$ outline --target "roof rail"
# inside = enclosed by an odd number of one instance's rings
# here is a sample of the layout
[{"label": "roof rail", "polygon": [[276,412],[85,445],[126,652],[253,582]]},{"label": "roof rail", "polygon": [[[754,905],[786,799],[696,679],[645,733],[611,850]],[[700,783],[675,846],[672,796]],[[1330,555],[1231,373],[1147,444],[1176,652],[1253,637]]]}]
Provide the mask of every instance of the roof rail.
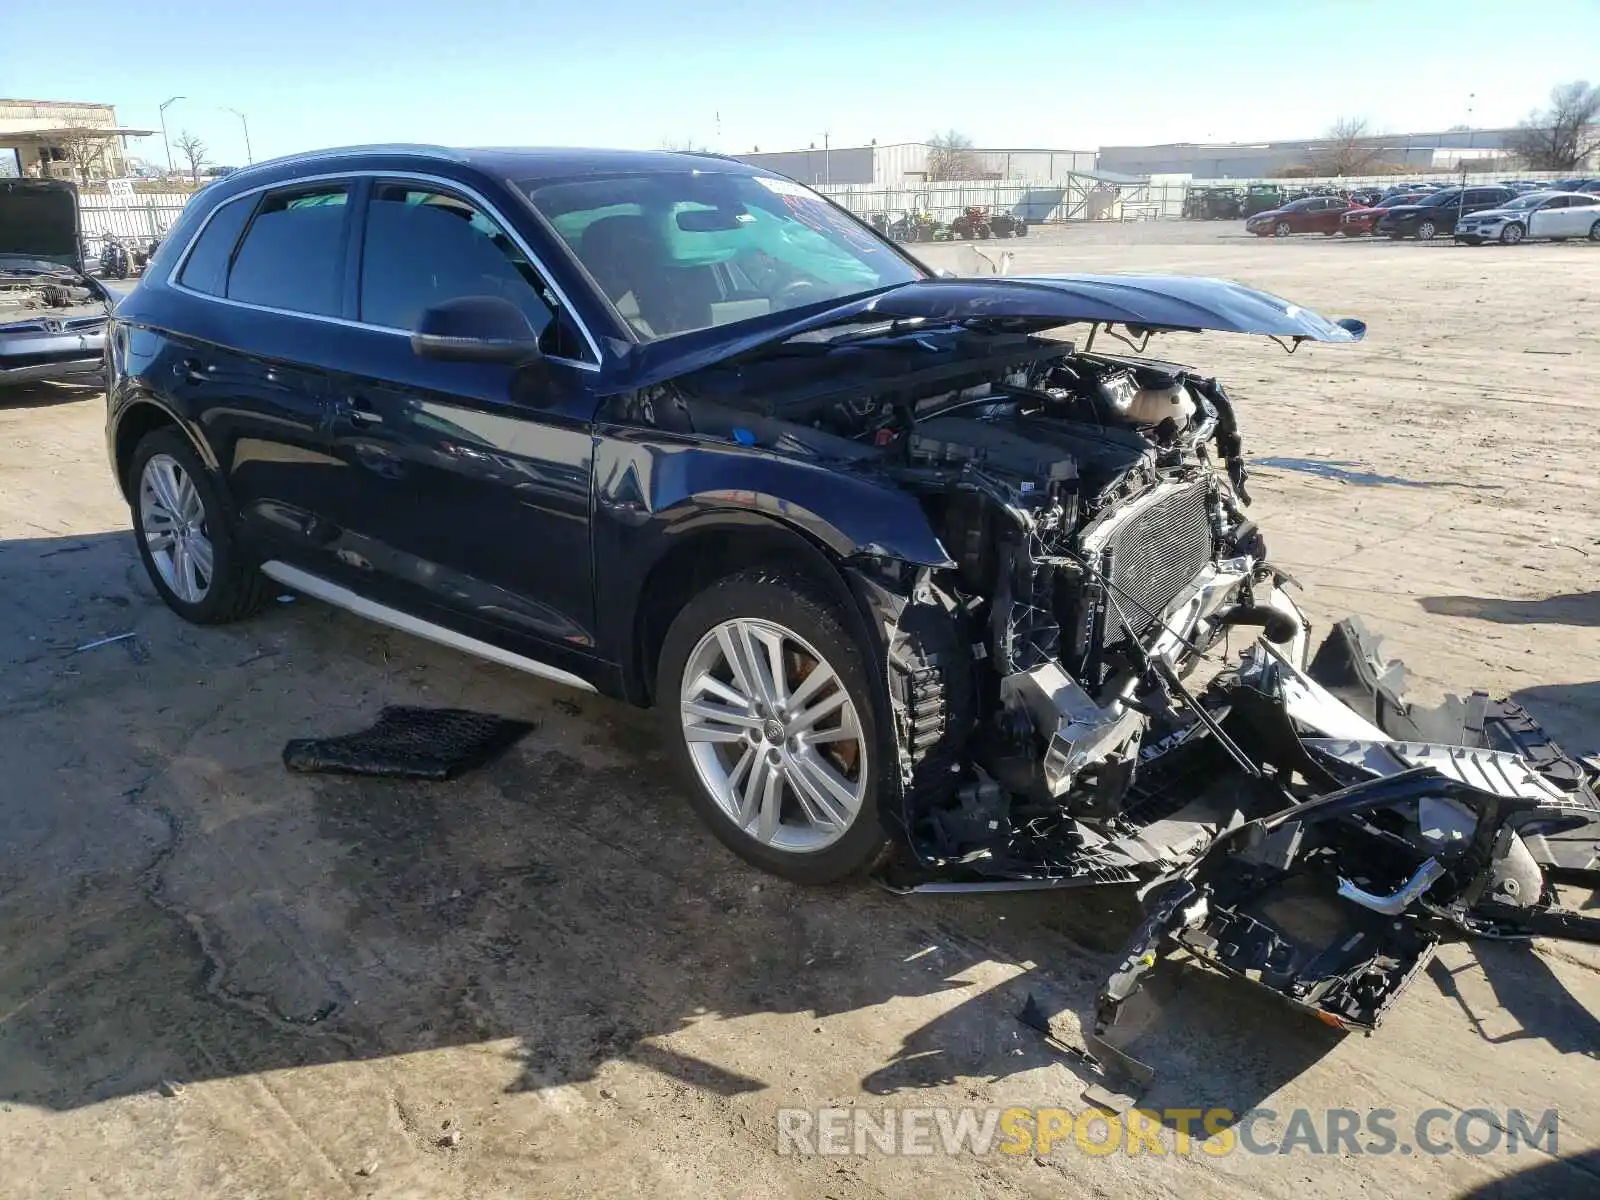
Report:
[{"label": "roof rail", "polygon": [[459,151],[445,146],[411,143],[385,143],[330,148],[301,152],[260,161],[230,173],[230,177],[257,172],[264,169],[302,163],[314,163],[330,159],[376,154],[412,154],[434,158],[442,157],[459,162],[468,161]]}]

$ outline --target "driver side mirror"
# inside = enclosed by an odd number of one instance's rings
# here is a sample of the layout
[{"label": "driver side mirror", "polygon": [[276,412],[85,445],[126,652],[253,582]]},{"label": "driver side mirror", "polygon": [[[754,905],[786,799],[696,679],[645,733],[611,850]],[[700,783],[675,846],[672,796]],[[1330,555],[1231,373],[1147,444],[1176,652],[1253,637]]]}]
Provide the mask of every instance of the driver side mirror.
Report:
[{"label": "driver side mirror", "polygon": [[494,296],[473,296],[448,300],[423,312],[410,339],[413,351],[418,357],[446,361],[501,363],[515,366],[528,364],[541,356],[538,333],[525,313],[509,300]]}]

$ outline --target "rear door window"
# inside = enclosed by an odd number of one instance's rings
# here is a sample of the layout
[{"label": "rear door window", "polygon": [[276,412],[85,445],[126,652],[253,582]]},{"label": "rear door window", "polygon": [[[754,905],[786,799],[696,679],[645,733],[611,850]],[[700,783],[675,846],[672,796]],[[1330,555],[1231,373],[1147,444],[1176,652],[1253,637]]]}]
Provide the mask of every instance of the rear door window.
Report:
[{"label": "rear door window", "polygon": [[510,301],[525,313],[535,331],[541,333],[552,323],[552,310],[541,295],[545,286],[527,256],[497,223],[465,199],[436,189],[408,183],[385,183],[374,186],[367,214],[362,251],[359,319],[365,323],[403,330],[414,329],[423,311],[450,299],[493,296]]},{"label": "rear door window", "polygon": [[251,196],[224,203],[212,215],[199,235],[184,265],[179,280],[182,286],[213,296],[225,295],[229,263],[240,234],[254,206],[255,197]]},{"label": "rear door window", "polygon": [[350,196],[346,184],[276,191],[265,195],[234,258],[228,278],[227,297],[234,300],[299,313],[328,316],[339,315],[342,309],[344,236]]}]

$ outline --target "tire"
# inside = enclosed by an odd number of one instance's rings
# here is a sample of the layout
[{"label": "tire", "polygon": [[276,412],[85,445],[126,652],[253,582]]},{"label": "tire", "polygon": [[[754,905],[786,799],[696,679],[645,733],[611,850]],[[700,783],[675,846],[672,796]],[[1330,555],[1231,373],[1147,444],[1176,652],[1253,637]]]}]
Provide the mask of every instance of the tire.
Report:
[{"label": "tire", "polygon": [[1506,225],[1502,230],[1499,236],[1499,241],[1506,245],[1514,245],[1519,243],[1524,239],[1526,231],[1521,224],[1513,222]]},{"label": "tire", "polygon": [[[224,624],[241,619],[257,611],[267,599],[270,583],[240,546],[229,509],[213,477],[183,433],[167,427],[150,432],[138,444],[126,468],[136,547],[154,587],[168,606],[187,621],[201,625]],[[162,518],[176,508],[191,528],[182,533],[163,534],[175,524]],[[184,480],[192,493],[194,507],[172,498],[190,496],[181,486]],[[170,547],[180,539],[187,548],[182,559]],[[210,553],[210,571],[205,571],[204,553]],[[193,563],[193,574],[185,569],[184,563]]]},{"label": "tire", "polygon": [[[1026,237],[1029,230],[1025,222],[1017,226],[1015,230],[1015,236],[1020,237]],[[1600,242],[1600,235],[1591,230],[1591,237]],[[1597,222],[1596,229],[1600,231],[1600,222]]]},{"label": "tire", "polygon": [[1589,231],[1588,236],[1589,240],[1600,243],[1600,220],[1596,220],[1592,225]]},{"label": "tire", "polygon": [[[692,807],[720,841],[748,863],[797,883],[821,886],[861,874],[883,859],[890,843],[878,807],[892,769],[878,737],[879,721],[867,659],[836,606],[806,576],[760,568],[729,576],[692,598],[673,621],[664,639],[658,666],[656,696],[663,745],[685,784]],[[835,710],[811,723],[809,736],[801,716],[770,705],[761,685],[751,686],[727,656],[728,646],[766,667],[766,679],[774,678],[773,657],[785,676],[780,690],[801,697],[810,678],[825,667],[832,672],[817,692],[804,695],[802,714],[836,704]],[[835,735],[829,743],[806,744],[819,731]],[[833,822],[814,819],[823,810]],[[708,713],[730,713],[729,721]]]},{"label": "tire", "polygon": [[1291,225],[1287,222],[1278,222],[1274,228],[1274,236],[1281,238],[1289,236],[1292,232]]},{"label": "tire", "polygon": [[1462,244],[1473,246],[1477,246],[1482,244],[1482,238],[1474,236],[1457,236],[1454,240]]},{"label": "tire", "polygon": [[1389,239],[1396,241],[1403,240],[1405,235],[1401,232],[1395,231],[1388,234]]},{"label": "tire", "polygon": [[1323,230],[1324,236],[1330,237],[1335,235],[1338,231],[1334,229]]},{"label": "tire", "polygon": [[1420,241],[1431,241],[1437,236],[1437,226],[1432,220],[1423,220],[1417,227],[1415,237]]}]

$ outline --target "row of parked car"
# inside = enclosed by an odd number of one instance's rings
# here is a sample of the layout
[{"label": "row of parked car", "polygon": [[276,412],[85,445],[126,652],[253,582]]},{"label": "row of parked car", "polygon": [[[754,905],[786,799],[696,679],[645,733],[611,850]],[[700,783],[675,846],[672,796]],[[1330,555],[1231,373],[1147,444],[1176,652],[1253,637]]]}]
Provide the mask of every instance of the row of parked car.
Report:
[{"label": "row of parked car", "polygon": [[1246,231],[1262,237],[1312,233],[1357,237],[1371,235],[1426,241],[1448,236],[1461,243],[1475,245],[1491,240],[1511,244],[1530,239],[1586,238],[1600,243],[1600,179],[1575,179],[1537,185],[1520,181],[1491,185],[1395,190],[1378,199],[1331,195],[1303,198],[1246,219]]}]

